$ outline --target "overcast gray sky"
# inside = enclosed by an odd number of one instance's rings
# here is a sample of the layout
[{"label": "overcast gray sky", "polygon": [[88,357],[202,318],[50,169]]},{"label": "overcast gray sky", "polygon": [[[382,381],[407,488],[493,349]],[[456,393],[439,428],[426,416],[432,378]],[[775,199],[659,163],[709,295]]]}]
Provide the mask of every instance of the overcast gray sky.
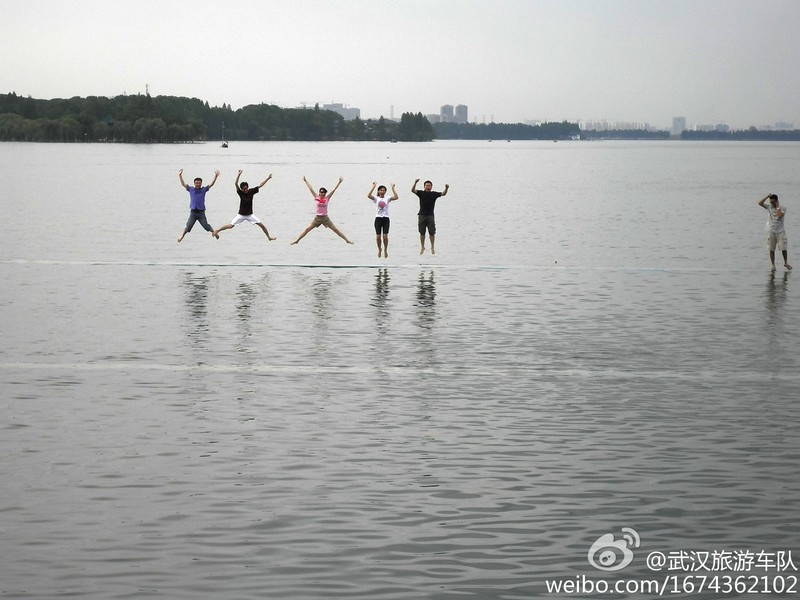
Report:
[{"label": "overcast gray sky", "polygon": [[289,107],[336,102],[359,108],[364,118],[408,112],[438,113],[441,104],[466,104],[474,121],[581,120],[637,121],[668,129],[674,116],[685,116],[689,124],[726,123],[735,128],[789,122],[800,128],[800,80],[797,61],[800,56],[800,0],[231,0],[227,2],[204,0],[0,0],[0,92],[42,98],[145,93],[193,97],[238,108],[263,102]]}]

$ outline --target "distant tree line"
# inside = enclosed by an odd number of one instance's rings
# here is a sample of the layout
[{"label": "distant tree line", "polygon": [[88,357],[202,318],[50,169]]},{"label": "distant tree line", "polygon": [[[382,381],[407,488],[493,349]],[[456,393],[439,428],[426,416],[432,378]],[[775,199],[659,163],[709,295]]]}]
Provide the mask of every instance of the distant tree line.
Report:
[{"label": "distant tree line", "polygon": [[564,121],[559,123],[544,123],[539,125],[492,123],[485,124],[469,123],[464,124],[444,122],[434,123],[433,128],[437,137],[441,139],[458,139],[481,140],[501,139],[516,140],[552,140],[577,138],[581,132],[577,124]]},{"label": "distant tree line", "polygon": [[341,115],[318,107],[289,109],[267,104],[249,105],[235,111],[228,105],[213,107],[200,99],[168,96],[129,95],[44,100],[10,94],[0,95],[0,141],[166,143],[221,140],[259,141],[264,140],[376,140],[431,141],[435,135],[430,123],[422,114],[403,113],[399,123],[386,119],[345,121]]},{"label": "distant tree line", "polygon": [[663,140],[670,139],[670,132],[665,130],[656,130],[656,131],[640,129],[632,129],[628,130],[586,130],[581,132],[581,139],[590,140]]},{"label": "distant tree line", "polygon": [[[581,131],[576,122],[544,123],[539,125],[494,123],[484,124],[432,123],[421,113],[404,113],[399,122],[382,118],[345,121],[341,115],[318,107],[289,109],[267,104],[249,105],[234,111],[229,104],[214,108],[200,99],[172,96],[128,95],[44,100],[19,96],[13,92],[0,96],[0,141],[166,143],[223,140],[261,141],[266,140],[370,140],[429,141],[433,139],[498,139],[521,140],[602,139],[668,139],[668,131],[621,130],[611,131]],[[680,137],[685,140],[800,141],[800,130],[768,131],[751,128],[739,131],[684,131]]]},{"label": "distant tree line", "polygon": [[744,130],[739,130],[723,132],[721,131],[683,131],[680,136],[682,140],[699,141],[800,141],[800,130],[760,130],[754,127]]}]

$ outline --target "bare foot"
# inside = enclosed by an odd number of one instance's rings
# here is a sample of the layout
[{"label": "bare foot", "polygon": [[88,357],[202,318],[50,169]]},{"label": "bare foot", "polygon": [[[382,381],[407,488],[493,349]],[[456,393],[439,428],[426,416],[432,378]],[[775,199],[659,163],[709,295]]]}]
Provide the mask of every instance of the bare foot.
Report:
[{"label": "bare foot", "polygon": [[300,240],[296,240],[290,243],[292,244],[289,245],[294,245],[298,244],[298,241]]},{"label": "bare foot", "polygon": [[219,236],[217,231],[212,231],[211,234],[215,239],[219,239]]},{"label": "bare foot", "polygon": [[268,240],[270,241],[274,241],[278,238],[274,237],[269,237],[268,235]]},{"label": "bare foot", "polygon": [[424,253],[425,249],[423,246],[420,250],[420,255],[422,255]]},{"label": "bare foot", "polygon": [[436,254],[434,249],[432,246],[431,250],[431,254],[434,255]]},{"label": "bare foot", "polygon": [[388,258],[388,251],[386,250],[384,250],[384,258]]},{"label": "bare foot", "polygon": [[784,264],[786,265],[784,265],[787,270],[792,270],[792,266],[787,263]]},{"label": "bare foot", "polygon": [[771,268],[772,271],[776,271],[776,266],[773,264]]},{"label": "bare foot", "polygon": [[182,234],[177,240],[178,243],[182,242],[182,240],[184,236]]},{"label": "bare foot", "polygon": [[349,241],[351,240],[346,240],[348,244],[352,245],[355,243],[351,241]]}]

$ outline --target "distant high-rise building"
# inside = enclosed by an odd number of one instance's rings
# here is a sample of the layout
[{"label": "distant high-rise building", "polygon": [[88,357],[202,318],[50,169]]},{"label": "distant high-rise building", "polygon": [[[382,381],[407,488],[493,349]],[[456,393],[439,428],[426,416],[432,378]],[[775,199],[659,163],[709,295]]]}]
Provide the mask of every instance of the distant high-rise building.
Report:
[{"label": "distant high-rise building", "polygon": [[440,109],[441,122],[447,123],[448,122],[453,122],[454,118],[454,110],[452,105],[443,105]]},{"label": "distant high-rise building", "polygon": [[671,134],[677,136],[681,134],[682,132],[686,130],[686,117],[674,117],[672,125]]},{"label": "distant high-rise building", "polygon": [[468,123],[468,106],[461,104],[455,107],[455,122],[458,123],[464,124]]},{"label": "distant high-rise building", "polygon": [[325,104],[320,108],[331,111],[341,115],[346,120],[353,120],[360,117],[360,109],[356,108],[345,107],[343,104],[337,103],[330,104]]}]

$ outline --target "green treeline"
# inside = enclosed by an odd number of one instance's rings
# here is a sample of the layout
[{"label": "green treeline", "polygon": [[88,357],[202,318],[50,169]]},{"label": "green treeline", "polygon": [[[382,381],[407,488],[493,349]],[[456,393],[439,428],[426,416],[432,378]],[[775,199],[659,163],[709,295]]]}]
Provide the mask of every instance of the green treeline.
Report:
[{"label": "green treeline", "polygon": [[166,143],[218,140],[260,141],[265,140],[379,140],[430,141],[435,136],[431,124],[422,114],[403,113],[399,123],[387,119],[345,121],[341,115],[318,107],[289,109],[267,104],[250,105],[234,111],[230,106],[214,107],[196,98],[141,95],[40,100],[9,93],[0,97],[0,141]]},{"label": "green treeline", "polygon": [[665,140],[670,139],[670,132],[665,130],[654,131],[639,129],[628,129],[624,130],[592,130],[582,131],[581,135],[581,139],[588,140]]},{"label": "green treeline", "polygon": [[[494,123],[484,124],[432,123],[420,113],[404,113],[399,122],[382,118],[346,120],[339,114],[318,107],[289,109],[267,104],[249,105],[234,111],[229,104],[214,108],[200,99],[172,96],[128,95],[44,100],[8,93],[0,96],[0,141],[67,142],[173,143],[216,140],[247,141],[322,141],[326,140],[429,141],[433,139],[500,140],[631,139],[668,139],[668,131],[581,131],[576,122],[544,123],[539,125]],[[680,136],[682,140],[758,141],[800,141],[800,130],[767,131],[751,128],[740,131],[684,131]]]},{"label": "green treeline", "polygon": [[501,139],[514,140],[553,140],[576,139],[581,133],[579,126],[574,123],[562,122],[560,123],[544,123],[539,125],[494,123],[484,124],[435,123],[433,127],[437,137],[441,139],[458,139],[481,140]]},{"label": "green treeline", "polygon": [[746,130],[729,131],[725,132],[715,131],[683,131],[680,136],[682,140],[699,141],[800,141],[800,130],[778,130],[772,131],[760,130],[752,127]]}]

